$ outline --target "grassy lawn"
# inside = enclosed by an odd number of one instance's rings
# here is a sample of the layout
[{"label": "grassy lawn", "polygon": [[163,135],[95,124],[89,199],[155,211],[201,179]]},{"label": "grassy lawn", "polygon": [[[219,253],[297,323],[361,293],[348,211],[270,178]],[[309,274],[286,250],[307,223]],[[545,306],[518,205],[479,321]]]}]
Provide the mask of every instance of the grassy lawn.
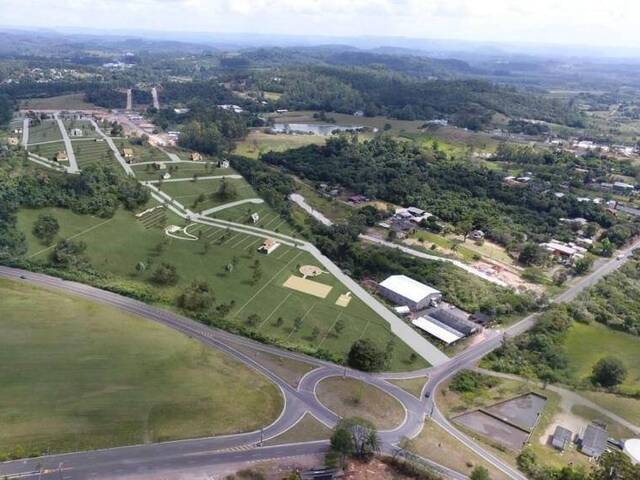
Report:
[{"label": "grassy lawn", "polygon": [[56,121],[52,119],[47,120],[42,120],[40,124],[38,125],[31,124],[29,128],[29,144],[35,143],[53,141],[62,140],[62,135]]},{"label": "grassy lawn", "polygon": [[[231,169],[221,169],[212,164],[208,166],[206,162],[198,163],[186,163],[174,163],[166,165],[173,167],[171,174],[171,178],[192,178],[195,173],[198,176],[212,176],[233,174],[237,173]],[[137,165],[133,164],[132,167],[136,175],[139,180],[159,180],[163,173],[167,172],[167,170],[156,170],[151,164],[141,165]],[[161,160],[168,161],[168,156]]]},{"label": "grassy lawn", "polygon": [[[317,265],[315,259],[305,252],[283,245],[270,255],[261,255],[256,251],[262,240],[258,237],[207,226],[192,227],[189,231],[200,236],[199,241],[182,241],[167,237],[161,228],[150,228],[127,211],[119,210],[112,219],[102,219],[73,213],[62,209],[22,210],[18,213],[18,228],[26,234],[29,250],[27,255],[34,261],[45,262],[52,247],[43,246],[31,233],[38,214],[45,211],[51,212],[59,221],[61,229],[57,239],[69,237],[84,241],[87,245],[86,253],[92,266],[99,271],[110,274],[116,279],[154,291],[167,304],[173,304],[176,297],[192,280],[201,279],[208,281],[215,293],[217,303],[234,303],[227,319],[247,325],[248,317],[255,313],[260,321],[250,327],[256,331],[292,348],[304,350],[322,348],[341,357],[345,355],[353,342],[360,338],[369,338],[383,349],[394,337],[387,323],[356,297],[345,308],[334,304],[339,296],[347,291],[332,275],[322,274],[314,280],[333,287],[327,297],[323,299],[282,287],[289,275],[299,275],[298,266],[308,264]],[[148,279],[161,261],[175,265],[180,278],[176,286],[153,286]],[[389,370],[407,370],[425,366],[422,360],[410,361],[411,350],[403,342],[395,341],[395,350]],[[269,228],[287,223],[274,214],[273,218],[262,216]],[[253,265],[258,260],[262,274],[257,284],[252,282]],[[184,221],[171,213],[166,213],[167,224],[184,225]],[[141,261],[147,266],[145,273],[138,273],[134,267]],[[338,335],[333,328],[339,319],[345,328]],[[226,271],[226,266],[236,258],[236,266],[231,273]],[[160,253],[156,250],[159,244],[163,244]]]},{"label": "grassy lawn", "polygon": [[322,381],[317,385],[316,393],[320,401],[328,408],[341,417],[352,417],[357,416],[370,421],[380,430],[387,430],[395,428],[403,421],[405,414],[401,404],[395,399],[378,388],[352,378],[333,377]]},{"label": "grassy lawn", "polygon": [[612,355],[622,360],[628,369],[628,373],[622,388],[628,388],[636,391],[640,385],[640,338],[626,333],[616,331],[596,322],[585,324],[575,322],[569,331],[565,345],[570,362],[570,366],[576,378],[584,379],[591,375],[592,366],[601,358],[608,355]]},{"label": "grassy lawn", "polygon": [[[86,120],[66,119],[63,123],[71,139],[72,138],[98,138],[100,134],[98,134],[90,121]],[[82,136],[78,137],[72,136],[70,130],[75,128],[82,130]]]},{"label": "grassy lawn", "polygon": [[121,173],[123,172],[122,168],[114,157],[112,152],[106,142],[99,142],[88,140],[72,140],[72,144],[78,165],[81,169],[89,165],[98,164],[106,164],[111,166],[116,172]]},{"label": "grassy lawn", "polygon": [[295,183],[297,193],[303,196],[308,204],[325,215],[326,217],[335,222],[347,221],[356,210],[356,209],[336,199],[327,198],[321,195],[312,187],[306,183],[300,180]]},{"label": "grassy lawn", "polygon": [[84,94],[69,94],[45,98],[33,98],[24,100],[20,102],[20,108],[23,109],[61,110],[78,109],[101,109],[93,104],[89,103],[84,100]]},{"label": "grassy lawn", "polygon": [[3,387],[0,391],[0,452],[9,452],[20,446],[33,453],[82,450],[255,430],[275,420],[283,405],[278,389],[261,376],[228,357],[165,327],[110,307],[60,293],[0,279],[0,382]]},{"label": "grassy lawn", "polygon": [[[61,151],[66,152],[65,146],[63,141],[55,141],[57,142],[43,144],[39,145],[30,145],[28,148],[29,151],[35,154],[53,161],[56,154]],[[63,165],[65,165],[69,162],[62,162]]]},{"label": "grassy lawn", "polygon": [[[237,194],[233,199],[227,200],[220,200],[216,195],[223,181],[222,179],[201,179],[196,181],[168,182],[164,182],[160,185],[155,185],[161,190],[188,208],[200,212],[207,209],[227,203],[238,201],[251,198],[259,198],[251,186],[243,179],[224,179],[227,183],[235,187]],[[194,201],[201,195],[205,195],[205,200],[194,206]],[[245,208],[256,207],[251,204],[246,204]]]},{"label": "grassy lawn", "polygon": [[[222,210],[209,215],[210,217],[245,224],[262,228],[272,231],[293,236],[297,236],[291,225],[266,203],[260,204],[246,204],[233,207]],[[250,217],[251,213],[258,213],[260,218],[258,222],[254,224]]]},{"label": "grassy lawn", "polygon": [[331,436],[332,430],[316,419],[310,413],[305,413],[302,419],[292,428],[278,436],[266,441],[264,445],[279,445],[302,442],[308,442],[322,440],[328,440]]},{"label": "grassy lawn", "polygon": [[124,148],[128,148],[133,150],[133,156],[134,154],[133,162],[171,161],[171,160],[164,152],[157,148],[149,145],[139,145],[131,143],[128,139],[122,138],[114,139],[114,143],[121,153]]},{"label": "grassy lawn", "polygon": [[580,391],[580,395],[588,399],[627,420],[637,425],[640,425],[640,400],[638,399],[626,397],[604,392]]},{"label": "grassy lawn", "polygon": [[469,475],[475,466],[480,465],[488,469],[492,480],[508,480],[508,476],[493,467],[450,435],[440,427],[431,421],[427,420],[422,430],[418,436],[408,442],[404,447],[408,450],[461,473],[465,475]]},{"label": "grassy lawn", "polygon": [[422,390],[428,379],[427,377],[419,377],[421,378],[408,379],[388,380],[388,382],[401,388],[411,394],[420,400],[421,396]]}]

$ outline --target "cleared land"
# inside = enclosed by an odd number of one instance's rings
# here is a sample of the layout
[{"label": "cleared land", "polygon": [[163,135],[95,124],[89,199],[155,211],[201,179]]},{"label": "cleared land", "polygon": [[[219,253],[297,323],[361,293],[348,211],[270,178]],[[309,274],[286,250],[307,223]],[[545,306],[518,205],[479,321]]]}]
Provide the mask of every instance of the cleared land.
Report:
[{"label": "cleared land", "polygon": [[[382,350],[394,337],[387,323],[356,297],[345,308],[335,305],[336,299],[347,290],[332,275],[322,274],[322,282],[334,288],[324,300],[281,286],[290,275],[298,273],[299,265],[316,264],[315,259],[305,252],[283,245],[270,255],[259,254],[256,249],[264,239],[249,235],[201,225],[190,227],[189,232],[200,237],[198,241],[183,241],[166,237],[161,225],[186,225],[182,219],[163,209],[157,213],[158,217],[166,216],[166,221],[139,221],[130,213],[120,209],[112,219],[102,219],[73,213],[63,209],[24,210],[18,213],[18,228],[26,234],[29,249],[27,254],[33,261],[46,262],[53,247],[43,246],[32,234],[33,224],[40,212],[52,212],[62,227],[57,239],[72,237],[87,243],[86,255],[93,267],[112,276],[114,282],[153,292],[165,303],[172,304],[177,295],[195,279],[207,280],[215,293],[216,303],[234,304],[226,319],[241,324],[286,346],[307,351],[321,348],[340,357],[344,356],[354,341],[361,338],[371,338]],[[180,281],[174,286],[156,286],[149,281],[153,271],[163,261],[176,266]],[[390,370],[404,370],[425,366],[421,360],[410,361],[411,350],[402,342],[396,341]],[[264,219],[268,229],[285,221],[275,215]],[[254,280],[254,266],[257,260],[261,273],[258,280]],[[135,270],[139,261],[147,266],[142,274]],[[232,272],[227,271],[227,265],[236,262]]]},{"label": "cleared land", "polygon": [[421,378],[392,380],[388,380],[391,384],[395,385],[411,394],[420,399],[422,391],[428,379],[427,377],[419,377]]},{"label": "cleared land", "polygon": [[[67,119],[63,121],[63,122],[67,131],[71,139],[78,138],[98,138],[99,136],[95,129],[90,121],[86,120]],[[83,134],[79,136],[72,135],[71,129],[79,129]]]},{"label": "cleared land", "polygon": [[270,423],[279,415],[283,403],[277,388],[261,376],[228,357],[165,327],[107,306],[60,293],[5,280],[0,280],[0,420],[0,453],[32,453],[82,450],[254,430]]},{"label": "cleared land", "polygon": [[[66,153],[64,142],[60,141],[55,141],[55,142],[38,145],[32,145],[28,147],[28,150],[33,153],[53,161],[56,154],[61,151]],[[61,162],[62,165],[68,165],[68,162]]]},{"label": "cleared land", "polygon": [[[136,174],[136,178],[140,180],[159,180],[164,172],[168,172],[169,166],[173,170],[170,172],[171,178],[192,178],[194,174],[201,177],[204,176],[225,175],[237,173],[230,169],[224,169],[218,168],[213,164],[208,165],[204,162],[200,163],[192,163],[188,162],[180,163],[167,163],[167,170],[156,170],[152,164],[138,165],[133,164],[132,167]],[[166,157],[160,161],[169,161],[170,158]]]},{"label": "cleared land", "polygon": [[272,151],[277,152],[281,152],[289,149],[296,148],[311,144],[324,144],[327,137],[316,135],[300,135],[278,134],[267,134],[260,130],[253,130],[248,134],[246,138],[236,144],[234,154],[245,156],[251,158],[258,158],[260,154]]},{"label": "cleared land", "polygon": [[114,139],[114,143],[121,153],[124,148],[132,149],[134,157],[133,158],[132,163],[144,162],[163,161],[161,162],[171,161],[168,155],[159,149],[151,146],[141,145],[134,144],[127,139],[120,138],[118,139]]},{"label": "cleared land", "polygon": [[35,124],[32,120],[29,130],[29,144],[62,140],[62,135],[58,126],[55,120],[50,119],[48,120],[42,120],[39,124]]},{"label": "cleared land", "polygon": [[[171,182],[164,182],[160,185],[155,186],[182,204],[186,207],[199,212],[220,205],[245,199],[258,197],[252,187],[242,179],[224,179],[226,183],[234,188],[237,194],[233,198],[226,200],[221,199],[216,195],[223,181],[223,179],[199,179],[195,181]],[[202,194],[205,198],[203,202],[198,202],[194,208],[194,203]],[[247,205],[244,207],[250,209],[253,205]],[[217,176],[218,172],[212,174],[212,176]]]},{"label": "cleared land", "polygon": [[114,157],[106,142],[99,142],[91,140],[72,140],[72,144],[78,165],[81,169],[89,165],[108,165],[114,168],[115,172],[122,173],[124,172]]},{"label": "cleared land", "polygon": [[91,109],[95,110],[101,108],[84,100],[84,94],[69,94],[45,98],[33,98],[24,100],[20,102],[20,108],[23,109],[48,110],[71,110],[75,109],[82,110]]},{"label": "cleared land", "polygon": [[373,422],[381,430],[390,430],[400,425],[404,418],[405,413],[401,404],[394,398],[376,387],[352,378],[333,377],[323,380],[317,385],[316,393],[320,401],[328,408],[341,417],[352,417],[357,416]]}]

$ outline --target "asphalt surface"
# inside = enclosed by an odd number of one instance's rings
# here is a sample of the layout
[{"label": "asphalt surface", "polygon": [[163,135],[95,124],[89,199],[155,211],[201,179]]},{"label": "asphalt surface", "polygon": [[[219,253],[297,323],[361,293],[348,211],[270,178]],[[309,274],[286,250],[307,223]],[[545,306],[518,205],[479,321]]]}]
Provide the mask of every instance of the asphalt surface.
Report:
[{"label": "asphalt surface", "polygon": [[67,154],[68,159],[69,163],[69,173],[75,173],[79,171],[75,155],[72,144],[62,120],[59,118],[59,114],[55,112],[54,116],[62,136]]}]

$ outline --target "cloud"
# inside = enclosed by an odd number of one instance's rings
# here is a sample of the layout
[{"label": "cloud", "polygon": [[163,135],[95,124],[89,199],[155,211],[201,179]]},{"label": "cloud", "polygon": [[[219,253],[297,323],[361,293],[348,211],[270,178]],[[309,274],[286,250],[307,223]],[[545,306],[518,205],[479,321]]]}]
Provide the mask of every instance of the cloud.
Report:
[{"label": "cloud", "polygon": [[402,36],[428,38],[451,38],[455,39],[635,46],[640,48],[640,39],[635,20],[640,14],[640,3],[628,0],[538,0],[534,2],[521,0],[68,0],[61,2],[42,0],[0,0],[0,9],[3,13],[0,23],[7,26],[74,27],[105,29],[154,29],[182,31],[238,32],[343,36]]}]

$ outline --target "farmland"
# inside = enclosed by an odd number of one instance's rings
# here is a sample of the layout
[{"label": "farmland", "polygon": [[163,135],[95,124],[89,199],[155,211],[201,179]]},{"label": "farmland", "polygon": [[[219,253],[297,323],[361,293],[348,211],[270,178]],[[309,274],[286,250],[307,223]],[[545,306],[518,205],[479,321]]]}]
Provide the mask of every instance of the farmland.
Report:
[{"label": "farmland", "polygon": [[115,309],[71,296],[2,279],[0,285],[0,380],[3,386],[0,392],[0,454],[73,451],[254,430],[275,420],[283,405],[278,390],[264,378],[235,361],[165,327]]}]

